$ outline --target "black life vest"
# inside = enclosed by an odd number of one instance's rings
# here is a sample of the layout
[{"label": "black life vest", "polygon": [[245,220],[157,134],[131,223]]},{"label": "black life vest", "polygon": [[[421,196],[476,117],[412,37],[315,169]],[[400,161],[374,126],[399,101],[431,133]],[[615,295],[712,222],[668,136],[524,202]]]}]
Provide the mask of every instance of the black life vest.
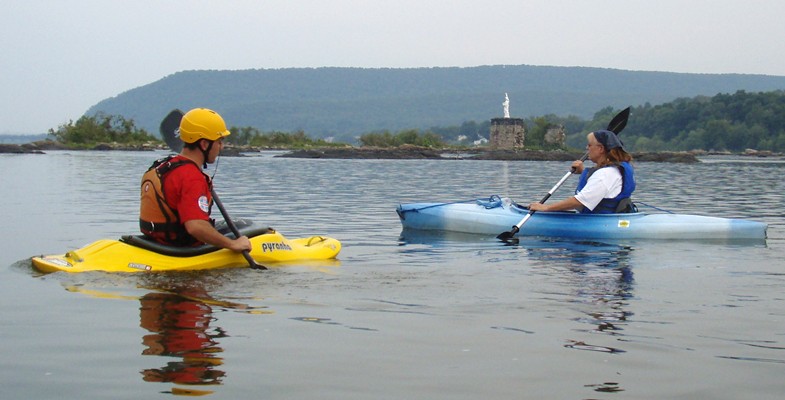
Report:
[{"label": "black life vest", "polygon": [[[142,177],[141,186],[140,209],[140,229],[142,233],[164,243],[176,246],[190,246],[199,244],[199,241],[189,234],[180,218],[178,211],[170,206],[166,198],[164,189],[167,175],[176,168],[190,164],[197,168],[200,168],[193,161],[182,158],[174,160],[177,156],[173,155],[155,161]],[[212,207],[212,198],[208,193],[208,205]],[[210,188],[212,184],[210,178],[204,175]]]}]

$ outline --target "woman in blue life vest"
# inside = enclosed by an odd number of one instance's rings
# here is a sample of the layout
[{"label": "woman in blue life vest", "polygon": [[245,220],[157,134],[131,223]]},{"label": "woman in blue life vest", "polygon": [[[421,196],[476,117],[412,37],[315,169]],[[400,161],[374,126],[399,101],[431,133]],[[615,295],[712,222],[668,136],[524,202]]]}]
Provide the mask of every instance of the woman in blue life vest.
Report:
[{"label": "woman in blue life vest", "polygon": [[596,165],[592,168],[585,169],[582,160],[573,161],[572,170],[574,174],[581,174],[576,191],[574,196],[551,204],[531,203],[528,208],[535,211],[551,211],[578,210],[584,213],[616,213],[633,212],[635,208],[631,201],[631,196],[635,188],[634,171],[631,164],[632,156],[623,149],[623,144],[615,133],[607,130],[600,130],[587,134],[587,140],[588,158]]}]

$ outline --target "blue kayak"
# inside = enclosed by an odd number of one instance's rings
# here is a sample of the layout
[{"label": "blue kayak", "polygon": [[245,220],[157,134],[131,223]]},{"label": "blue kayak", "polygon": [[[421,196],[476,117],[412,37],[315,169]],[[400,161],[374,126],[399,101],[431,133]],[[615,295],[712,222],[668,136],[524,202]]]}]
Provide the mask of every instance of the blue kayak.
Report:
[{"label": "blue kayak", "polygon": [[[619,214],[583,214],[575,212],[535,212],[515,236],[537,236],[586,239],[667,239],[690,240],[760,240],[766,238],[767,223],[738,219],[682,214],[636,212]],[[487,200],[479,199],[471,203],[412,203],[399,205],[396,210],[404,229],[458,232],[482,235],[497,235],[510,230],[528,214],[528,210],[509,200],[494,196]]]}]

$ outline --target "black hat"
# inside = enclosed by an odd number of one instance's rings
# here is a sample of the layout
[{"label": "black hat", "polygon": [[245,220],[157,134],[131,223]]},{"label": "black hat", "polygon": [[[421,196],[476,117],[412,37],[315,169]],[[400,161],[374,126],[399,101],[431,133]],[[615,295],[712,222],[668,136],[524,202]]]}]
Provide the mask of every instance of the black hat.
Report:
[{"label": "black hat", "polygon": [[594,132],[593,133],[595,138],[599,143],[603,145],[606,150],[610,150],[616,148],[623,148],[623,144],[616,134],[614,132],[607,130],[599,130]]}]

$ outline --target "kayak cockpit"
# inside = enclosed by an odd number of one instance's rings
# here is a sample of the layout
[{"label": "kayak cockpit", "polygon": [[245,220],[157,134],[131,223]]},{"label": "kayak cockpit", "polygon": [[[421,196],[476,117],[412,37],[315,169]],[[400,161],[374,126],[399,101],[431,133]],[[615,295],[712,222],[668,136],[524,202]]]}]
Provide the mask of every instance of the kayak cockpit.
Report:
[{"label": "kayak cockpit", "polygon": [[[151,239],[143,235],[123,235],[119,241],[129,245],[137,247],[163,255],[178,257],[192,257],[207,254],[219,250],[220,248],[212,245],[206,244],[200,246],[190,247],[179,247],[162,244]],[[240,233],[250,238],[265,234],[275,233],[274,229],[268,227],[260,228],[240,229]]]}]

